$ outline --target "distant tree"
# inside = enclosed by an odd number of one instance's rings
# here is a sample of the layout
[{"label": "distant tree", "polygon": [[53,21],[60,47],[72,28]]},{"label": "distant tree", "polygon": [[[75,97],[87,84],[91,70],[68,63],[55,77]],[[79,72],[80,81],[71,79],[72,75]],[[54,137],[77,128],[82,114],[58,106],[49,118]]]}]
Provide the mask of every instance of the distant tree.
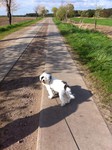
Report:
[{"label": "distant tree", "polygon": [[38,7],[37,5],[34,9],[35,15],[36,13],[36,19],[38,16]]},{"label": "distant tree", "polygon": [[80,15],[79,11],[78,10],[74,10],[74,15],[75,17],[79,17]]},{"label": "distant tree", "polygon": [[24,16],[31,17],[37,17],[36,13],[28,13]]},{"label": "distant tree", "polygon": [[100,12],[100,17],[108,17],[112,16],[112,8],[108,9],[102,9]]},{"label": "distant tree", "polygon": [[88,10],[87,11],[87,17],[93,17],[95,13],[95,11],[90,9]]},{"label": "distant tree", "polygon": [[48,13],[47,12],[46,17],[53,17],[53,14],[52,13]]},{"label": "distant tree", "polygon": [[88,17],[95,17],[96,15],[97,19],[99,17],[112,17],[112,8],[104,9],[101,8],[103,7],[96,7],[96,9],[95,10],[91,10],[91,9],[80,11],[82,10],[76,10],[75,12],[75,16]]},{"label": "distant tree", "polygon": [[44,7],[46,6],[40,5],[39,4],[37,12],[40,16],[45,17],[45,16],[48,12],[48,10]]},{"label": "distant tree", "polygon": [[95,15],[98,19],[100,16],[100,12],[102,11],[102,7],[97,7],[95,11]]},{"label": "distant tree", "polygon": [[18,7],[17,6],[16,0],[0,0],[0,2],[2,5],[2,6],[6,7],[7,15],[7,16],[9,19],[9,23],[11,26],[12,22],[12,12],[17,10]]},{"label": "distant tree", "polygon": [[66,16],[65,14],[66,20],[69,18],[74,16],[74,5],[72,4],[68,4],[65,6],[66,12]]},{"label": "distant tree", "polygon": [[94,21],[95,29],[96,31],[97,24],[97,20],[100,16],[100,11],[101,13],[102,7],[100,6],[96,6],[95,14],[94,17]]},{"label": "distant tree", "polygon": [[56,16],[56,14],[58,10],[58,8],[54,7],[53,6],[52,11],[54,15],[55,18]]},{"label": "distant tree", "polygon": [[80,16],[81,16],[82,11],[80,10],[78,10],[79,17]]},{"label": "distant tree", "polygon": [[87,17],[87,11],[85,9],[84,11],[80,11],[81,18],[82,17]]},{"label": "distant tree", "polygon": [[65,19],[66,9],[64,6],[63,6],[59,7],[59,8],[56,13],[56,17],[60,20],[64,20]]},{"label": "distant tree", "polygon": [[56,13],[56,17],[60,20],[66,20],[66,22],[69,17],[73,17],[74,15],[74,6],[72,4],[68,4],[64,6],[60,6]]}]

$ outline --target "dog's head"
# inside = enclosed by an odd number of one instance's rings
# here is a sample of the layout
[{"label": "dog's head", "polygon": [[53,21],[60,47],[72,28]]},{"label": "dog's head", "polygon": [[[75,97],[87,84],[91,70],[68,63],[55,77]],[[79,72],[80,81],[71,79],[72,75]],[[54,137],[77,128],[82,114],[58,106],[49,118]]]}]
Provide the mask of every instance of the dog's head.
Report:
[{"label": "dog's head", "polygon": [[40,77],[40,81],[44,84],[49,84],[51,82],[52,78],[51,74],[45,72],[41,74]]}]

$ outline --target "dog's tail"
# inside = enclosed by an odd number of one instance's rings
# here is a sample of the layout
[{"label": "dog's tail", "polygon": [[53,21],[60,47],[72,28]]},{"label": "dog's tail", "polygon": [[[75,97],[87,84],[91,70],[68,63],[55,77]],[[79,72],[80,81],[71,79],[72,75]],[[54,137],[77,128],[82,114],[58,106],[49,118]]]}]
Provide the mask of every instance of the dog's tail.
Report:
[{"label": "dog's tail", "polygon": [[67,85],[65,85],[65,88],[67,96],[71,99],[75,99],[75,97],[72,93],[70,87]]}]

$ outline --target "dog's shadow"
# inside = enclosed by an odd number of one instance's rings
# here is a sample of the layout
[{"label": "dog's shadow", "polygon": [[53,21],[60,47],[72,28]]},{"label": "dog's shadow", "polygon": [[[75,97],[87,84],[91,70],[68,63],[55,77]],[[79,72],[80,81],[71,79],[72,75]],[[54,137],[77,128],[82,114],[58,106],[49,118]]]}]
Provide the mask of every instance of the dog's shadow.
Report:
[{"label": "dog's shadow", "polygon": [[42,110],[38,113],[24,118],[18,118],[18,119],[13,121],[2,128],[0,128],[0,148],[2,149],[7,147],[26,137],[31,134],[38,129],[38,127],[42,128],[49,127],[56,124],[57,123],[63,120],[70,115],[77,111],[78,107],[81,103],[87,102],[91,101],[89,99],[92,95],[90,91],[87,90],[82,88],[79,86],[74,86],[70,88],[72,89],[72,91],[75,95],[75,99],[72,100],[71,103],[68,104],[63,107],[62,107],[59,105],[54,106],[46,108]]},{"label": "dog's shadow", "polygon": [[79,105],[84,102],[88,102],[91,100],[89,99],[92,95],[92,93],[88,90],[81,88],[81,86],[72,86],[71,88],[72,92],[75,96],[75,99],[71,100],[71,103],[68,104],[63,107],[62,107],[59,105],[46,108],[48,109],[43,109],[40,114],[40,124],[39,124],[41,128],[44,127],[48,127],[53,125],[64,119],[68,116],[77,111]]}]

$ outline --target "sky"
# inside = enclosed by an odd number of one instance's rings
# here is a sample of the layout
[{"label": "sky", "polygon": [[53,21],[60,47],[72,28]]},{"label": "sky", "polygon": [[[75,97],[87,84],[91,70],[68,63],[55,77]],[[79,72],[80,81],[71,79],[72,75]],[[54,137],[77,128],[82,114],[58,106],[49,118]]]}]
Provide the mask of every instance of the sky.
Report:
[{"label": "sky", "polygon": [[[112,0],[16,0],[16,1],[18,5],[18,7],[17,11],[13,12],[13,15],[25,15],[27,13],[34,13],[34,8],[39,5],[44,5],[49,11],[50,13],[53,7],[57,7],[57,8],[68,3],[72,3],[74,6],[75,10],[80,10],[95,9],[96,7],[96,5],[101,7],[104,8],[112,8]],[[6,15],[6,9],[2,7],[0,7],[0,15]]]}]

